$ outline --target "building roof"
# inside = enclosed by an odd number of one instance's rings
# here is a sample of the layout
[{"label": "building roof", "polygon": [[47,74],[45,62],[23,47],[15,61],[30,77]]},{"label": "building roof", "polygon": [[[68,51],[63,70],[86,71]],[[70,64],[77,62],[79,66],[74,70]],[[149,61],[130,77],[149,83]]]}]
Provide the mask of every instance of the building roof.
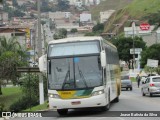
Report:
[{"label": "building roof", "polygon": [[14,28],[0,28],[0,33],[25,33],[25,31]]}]

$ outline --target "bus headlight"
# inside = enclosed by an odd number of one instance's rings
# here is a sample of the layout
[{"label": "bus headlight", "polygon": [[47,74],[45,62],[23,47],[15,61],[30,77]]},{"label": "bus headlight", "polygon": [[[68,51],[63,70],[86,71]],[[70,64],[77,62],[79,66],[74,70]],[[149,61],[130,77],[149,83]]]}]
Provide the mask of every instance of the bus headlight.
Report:
[{"label": "bus headlight", "polygon": [[98,90],[100,91],[96,91],[92,93],[92,96],[100,95],[104,93],[104,90]]},{"label": "bus headlight", "polygon": [[49,93],[48,96],[51,98],[59,98],[61,97],[57,94],[53,94]]}]

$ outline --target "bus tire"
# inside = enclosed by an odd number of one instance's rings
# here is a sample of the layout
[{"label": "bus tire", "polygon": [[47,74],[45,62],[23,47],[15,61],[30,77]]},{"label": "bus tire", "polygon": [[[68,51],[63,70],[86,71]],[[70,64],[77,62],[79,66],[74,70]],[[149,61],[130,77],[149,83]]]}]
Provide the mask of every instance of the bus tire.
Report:
[{"label": "bus tire", "polygon": [[102,112],[103,111],[105,111],[109,110],[110,106],[110,93],[109,91],[108,98],[108,104],[105,106],[101,107]]},{"label": "bus tire", "polygon": [[68,109],[57,109],[58,114],[61,115],[67,115],[68,111]]},{"label": "bus tire", "polygon": [[110,108],[110,92],[109,90],[108,99],[107,110],[111,109]]},{"label": "bus tire", "polygon": [[119,102],[119,96],[117,96],[114,100],[114,102]]}]

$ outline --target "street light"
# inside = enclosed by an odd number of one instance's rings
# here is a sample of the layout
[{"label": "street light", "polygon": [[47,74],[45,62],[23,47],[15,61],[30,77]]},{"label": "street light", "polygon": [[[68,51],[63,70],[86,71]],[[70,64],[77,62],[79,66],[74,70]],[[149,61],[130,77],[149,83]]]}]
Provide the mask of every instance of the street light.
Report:
[{"label": "street light", "polygon": [[135,71],[135,43],[134,39],[135,35],[134,36],[135,32],[134,34],[135,28],[135,22],[133,20],[132,24],[133,32],[133,68]]}]

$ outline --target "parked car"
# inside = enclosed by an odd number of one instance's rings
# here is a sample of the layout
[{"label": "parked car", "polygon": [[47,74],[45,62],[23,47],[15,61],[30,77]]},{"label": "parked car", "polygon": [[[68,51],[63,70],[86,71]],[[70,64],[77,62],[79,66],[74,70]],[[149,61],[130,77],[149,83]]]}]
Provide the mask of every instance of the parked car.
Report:
[{"label": "parked car", "polygon": [[121,76],[121,88],[126,88],[127,91],[129,88],[132,92],[132,81],[130,79],[129,75],[125,75]]},{"label": "parked car", "polygon": [[149,94],[151,98],[153,95],[154,94],[160,94],[160,75],[158,76],[153,76],[147,77],[146,81],[142,82],[141,93],[142,91],[142,96],[146,96],[144,95]]}]

